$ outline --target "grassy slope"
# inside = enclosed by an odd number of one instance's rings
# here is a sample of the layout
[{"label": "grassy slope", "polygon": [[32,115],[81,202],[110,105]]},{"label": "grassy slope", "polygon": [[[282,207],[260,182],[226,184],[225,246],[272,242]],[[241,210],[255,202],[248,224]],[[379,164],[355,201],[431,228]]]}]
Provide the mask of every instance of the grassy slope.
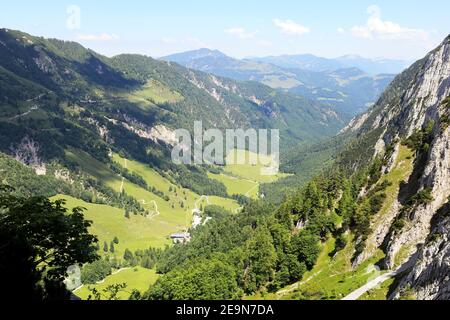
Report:
[{"label": "grassy slope", "polygon": [[[388,223],[385,218],[395,201],[398,197],[400,189],[400,184],[404,181],[406,182],[413,170],[414,157],[413,151],[405,146],[401,145],[399,151],[393,170],[380,179],[380,183],[387,181],[392,184],[386,189],[386,199],[383,204],[383,207],[372,222],[372,230],[376,230],[378,225]],[[376,250],[371,244],[375,243],[375,235],[371,235],[368,240],[368,249],[372,252]],[[398,265],[402,262],[400,255],[396,261],[396,265]]]},{"label": "grassy slope", "polygon": [[[175,207],[170,209],[181,214],[187,214],[191,220],[191,212],[195,207],[195,203],[200,204],[203,198],[190,190],[176,186],[162,176],[156,171],[150,167],[137,161],[127,160],[116,154],[113,156],[113,160],[130,171],[142,176],[149,186],[153,187],[169,196],[170,200],[168,204]],[[208,196],[208,204],[212,204],[221,206],[231,211],[238,210],[239,206],[235,200],[212,196]],[[185,202],[185,208],[181,208],[181,202]],[[172,188],[172,192],[168,191]]]},{"label": "grassy slope", "polygon": [[[144,208],[150,211],[150,216],[146,218],[132,215],[132,220],[138,219],[145,229],[146,237],[128,249],[145,249],[151,246],[160,247],[171,242],[166,239],[170,234],[181,231],[190,226],[192,218],[192,211],[197,203],[199,207],[204,198],[187,189],[183,189],[175,186],[148,166],[137,162],[123,159],[114,154],[114,160],[121,165],[142,176],[147,182],[149,186],[153,186],[158,190],[163,192],[169,196],[170,200],[166,201],[160,197],[120,177],[99,161],[80,151],[72,150],[66,152],[69,158],[77,162],[84,171],[95,177],[117,192],[121,191],[122,181],[125,192],[143,203]],[[87,217],[94,221],[95,227],[104,230],[99,235],[107,234],[113,237],[117,235],[121,239],[120,234],[112,234],[117,227],[123,227],[126,218],[121,210],[105,206],[92,205],[64,196],[64,198],[69,199],[68,206],[82,206],[88,208]],[[239,207],[236,201],[217,197],[208,197],[208,203],[224,207],[235,212]],[[134,228],[140,231],[139,226],[130,226],[122,232],[130,234],[121,236],[131,239],[136,236]],[[111,219],[104,214],[110,211],[118,213],[117,219]],[[185,202],[185,207],[181,208],[181,202]],[[106,237],[108,243],[113,239]],[[168,191],[172,186],[173,192]],[[156,211],[155,203],[156,203],[158,211]],[[97,210],[97,213],[90,213]],[[103,236],[100,241],[104,241]],[[123,247],[119,251],[127,248]],[[206,198],[204,201],[206,206]]]},{"label": "grassy slope", "polygon": [[103,294],[102,290],[109,286],[109,285],[125,283],[128,284],[126,288],[118,294],[118,298],[122,300],[128,299],[133,289],[140,291],[142,293],[146,291],[150,285],[154,283],[157,280],[158,276],[154,270],[145,269],[140,267],[125,269],[120,271],[117,273],[110,276],[102,283],[94,285],[84,286],[73,292],[82,299],[87,300],[91,293],[88,288],[94,288]]},{"label": "grassy slope", "polygon": [[310,271],[306,273],[302,281],[278,293],[278,298],[283,299],[340,299],[362,286],[379,273],[372,266],[381,259],[382,259],[384,254],[378,250],[374,256],[363,263],[355,270],[353,270],[350,262],[354,249],[354,245],[350,242],[345,249],[341,251],[334,257],[328,256],[334,249],[334,239],[329,239],[323,246],[322,252],[315,267]]},{"label": "grassy slope", "polygon": [[149,80],[143,87],[138,90],[134,91],[130,93],[120,95],[120,97],[128,100],[133,103],[135,103],[143,109],[146,109],[150,106],[154,106],[157,104],[171,103],[175,103],[183,100],[183,96],[176,92],[171,90],[159,82],[155,80]]},{"label": "grassy slope", "polygon": [[[131,250],[146,249],[150,247],[163,247],[170,244],[169,235],[179,231],[190,225],[192,217],[192,209],[210,204],[218,205],[236,213],[240,206],[234,200],[217,197],[202,197],[187,189],[183,189],[172,184],[150,167],[135,161],[127,160],[117,155],[113,156],[114,161],[131,171],[136,173],[143,177],[150,187],[154,187],[168,195],[170,199],[168,202],[156,195],[122,178],[113,172],[106,166],[83,152],[75,150],[68,150],[67,156],[78,163],[84,171],[100,180],[115,191],[120,191],[123,185],[125,192],[139,200],[146,200],[144,207],[152,212],[153,216],[146,217],[131,214],[130,219],[125,218],[124,210],[119,209],[104,205],[90,204],[78,199],[64,195],[59,195],[53,199],[65,199],[68,208],[80,206],[86,208],[85,218],[94,222],[90,232],[98,236],[101,249],[105,240],[109,245],[116,235],[119,239],[119,244],[115,246],[115,256],[120,260],[126,248]],[[126,282],[128,285],[127,290],[119,295],[119,299],[126,299],[133,288],[144,292],[156,279],[155,271],[138,268],[137,272],[126,270],[106,278],[104,283],[94,286],[98,290],[104,289],[107,285]],[[84,300],[90,295],[87,288],[83,287],[75,293]],[[153,201],[158,205],[159,216],[154,212],[155,208]],[[185,208],[181,208],[180,202],[185,202]]]},{"label": "grassy slope", "polygon": [[[354,271],[350,263],[352,255],[354,251],[354,244],[350,241],[345,249],[332,258],[328,254],[334,250],[334,238],[324,244],[322,252],[315,267],[309,272],[305,274],[302,281],[278,292],[277,298],[286,299],[295,299],[299,298],[314,299],[340,299],[363,285],[369,280],[377,275],[377,271],[371,266],[383,258],[384,254],[379,248],[369,248],[373,256],[364,262]],[[386,189],[387,197],[382,208],[373,222],[375,226],[379,223],[383,223],[383,218],[389,211],[392,205],[398,196],[400,183],[409,177],[413,169],[413,154],[411,150],[404,146],[400,146],[399,152],[393,170],[381,179],[380,183],[387,181],[393,184]],[[385,299],[392,281],[390,280],[365,295],[360,299]]]},{"label": "grassy slope", "polygon": [[115,255],[121,259],[126,248],[134,251],[140,249],[145,249],[151,246],[156,247],[162,247],[171,242],[166,238],[174,230],[172,225],[157,222],[156,219],[151,219],[138,215],[131,214],[130,219],[125,218],[123,210],[104,205],[99,205],[87,203],[81,200],[65,195],[58,195],[51,200],[61,199],[65,199],[67,208],[80,207],[86,208],[85,215],[85,219],[93,221],[90,232],[99,238],[100,249],[103,249],[103,243],[105,240],[108,244],[113,240],[116,235],[119,239],[119,244],[115,246]]},{"label": "grassy slope", "polygon": [[228,174],[217,174],[209,173],[208,176],[212,179],[222,182],[226,187],[229,195],[233,195],[237,194],[240,195],[244,195],[251,198],[256,198],[259,190],[259,183],[257,182],[240,178],[234,177]]},{"label": "grassy slope", "polygon": [[395,280],[394,278],[391,278],[380,285],[379,287],[369,291],[361,296],[359,300],[373,300],[378,301],[383,300],[387,300],[388,298],[389,291],[392,284],[394,284]]},{"label": "grassy slope", "polygon": [[[102,163],[91,157],[87,154],[81,151],[69,150],[66,155],[72,160],[75,161],[81,166],[84,171],[98,179],[107,186],[120,193],[123,184],[123,188],[127,194],[133,197],[142,203],[144,208],[150,211],[150,214],[154,216],[152,220],[155,224],[170,226],[170,229],[176,232],[186,227],[186,221],[190,222],[190,212],[184,210],[180,208],[173,209],[168,202],[156,195],[120,177]],[[157,208],[155,207],[156,202]]]},{"label": "grassy slope", "polygon": [[[250,159],[250,155],[256,157],[256,155],[248,151],[236,150],[230,153],[227,158],[227,163],[230,163],[231,159],[237,159],[236,156],[242,156],[245,160],[245,164],[227,164],[224,169],[224,173],[218,174],[208,173],[209,177],[217,180],[221,182],[225,185],[230,196],[235,194],[242,195],[252,198],[257,198],[259,191],[259,187],[261,183],[273,182],[288,175],[280,173],[273,176],[268,176],[261,173],[265,166],[259,163],[252,165]],[[268,157],[263,158],[265,162]]]},{"label": "grassy slope", "polygon": [[[250,160],[251,156],[257,159],[257,155],[248,151],[240,150],[235,150],[230,153],[227,158],[227,164],[224,171],[228,174],[239,178],[257,182],[260,183],[266,183],[273,182],[280,178],[288,176],[288,175],[280,173],[276,175],[264,175],[262,171],[266,166],[259,163],[252,164]],[[241,157],[244,159],[246,159],[245,164],[228,164],[229,163],[233,162],[232,159],[237,159],[237,157]],[[263,162],[268,161],[267,157],[263,157]]]}]

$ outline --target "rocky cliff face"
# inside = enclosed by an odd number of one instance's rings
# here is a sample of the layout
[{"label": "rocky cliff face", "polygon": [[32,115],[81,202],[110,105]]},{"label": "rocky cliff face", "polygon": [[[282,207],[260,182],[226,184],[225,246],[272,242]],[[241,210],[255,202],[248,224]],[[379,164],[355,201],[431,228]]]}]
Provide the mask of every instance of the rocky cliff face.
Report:
[{"label": "rocky cliff face", "polygon": [[[429,128],[428,138],[422,152],[417,152],[413,172],[399,187],[397,198],[383,217],[382,223],[375,218],[367,248],[356,260],[357,265],[370,256],[374,248],[382,247],[386,254],[384,265],[391,270],[411,259],[415,260],[408,263],[414,266],[403,278],[392,298],[397,298],[410,289],[416,297],[422,299],[443,299],[450,298],[450,244],[447,239],[450,235],[450,223],[448,205],[450,193],[450,130],[449,126],[450,102],[450,35],[440,46],[395,79],[390,87],[375,106],[368,113],[355,120],[347,130],[356,131],[364,139],[372,138],[371,155],[384,154],[388,145],[394,148],[389,163],[385,170],[385,174],[394,169],[400,143],[426,127]],[[419,201],[417,195],[427,195],[427,201]]]}]

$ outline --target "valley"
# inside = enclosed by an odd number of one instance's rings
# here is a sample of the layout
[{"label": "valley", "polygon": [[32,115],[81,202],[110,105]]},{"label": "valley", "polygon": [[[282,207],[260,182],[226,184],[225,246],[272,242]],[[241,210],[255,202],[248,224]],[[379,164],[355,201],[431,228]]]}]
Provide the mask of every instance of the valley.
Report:
[{"label": "valley", "polygon": [[[331,60],[310,55],[288,55],[236,60],[216,50],[202,49],[156,59],[138,54],[102,55],[75,42],[38,37],[16,30],[0,29],[0,201],[1,271],[14,276],[4,284],[13,295],[25,294],[28,299],[50,299],[124,300],[326,300],[448,299],[450,204],[450,37],[404,71],[405,61],[365,59],[351,55]],[[180,142],[176,129],[183,129],[192,136],[195,122],[203,121],[202,132],[214,127],[222,134],[227,129],[278,129],[280,133],[280,163],[273,163],[274,155],[251,153],[251,140],[229,149],[225,165],[176,163],[171,153]],[[246,159],[245,164],[235,164],[236,157]],[[396,76],[383,71],[402,72]]]},{"label": "valley", "polygon": [[[108,246],[116,237],[120,242],[114,245],[114,252],[98,251],[107,258],[112,258],[120,262],[123,258],[125,250],[133,252],[150,248],[164,248],[172,245],[171,235],[176,233],[187,232],[195,221],[194,214],[200,214],[200,223],[206,223],[203,214],[204,209],[208,206],[216,206],[236,215],[242,208],[235,200],[214,196],[199,195],[188,189],[180,187],[147,165],[124,158],[117,154],[113,154],[112,160],[131,174],[141,177],[154,192],[148,191],[117,174],[109,168],[82,151],[71,149],[66,152],[68,159],[80,165],[83,171],[91,175],[118,193],[125,193],[139,201],[146,211],[145,215],[129,213],[128,218],[124,210],[105,205],[91,204],[66,195],[56,195],[52,200],[64,199],[66,208],[85,207],[84,217],[93,222],[90,232],[97,237],[101,248],[105,242]],[[100,291],[111,285],[127,283],[127,288],[122,291],[118,298],[126,298],[131,292],[131,288],[144,292],[157,278],[155,271],[139,267],[125,267],[115,271],[97,284],[84,285],[73,292],[82,299],[86,299],[93,293],[86,288],[96,289]],[[260,182],[267,182],[269,178],[260,174],[263,165],[254,166],[249,164],[242,170],[236,170],[239,166],[224,166],[223,173],[217,174],[209,173],[210,177],[224,183],[230,196],[239,195],[254,199],[258,198],[259,186]],[[229,158],[239,153],[243,153],[248,161],[250,153],[241,151],[234,151],[229,154]],[[282,174],[275,177],[269,177],[271,181],[282,178]],[[248,180],[251,176],[255,180]]]}]

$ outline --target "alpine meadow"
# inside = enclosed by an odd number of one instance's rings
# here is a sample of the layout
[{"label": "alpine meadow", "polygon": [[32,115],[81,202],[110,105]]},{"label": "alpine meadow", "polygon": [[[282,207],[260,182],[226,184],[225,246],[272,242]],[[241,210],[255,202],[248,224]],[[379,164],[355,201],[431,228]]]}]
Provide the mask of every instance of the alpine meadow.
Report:
[{"label": "alpine meadow", "polygon": [[[250,315],[277,316],[277,301],[340,300],[450,300],[450,44],[447,1],[434,4],[352,1],[311,3],[307,1],[228,2],[195,0],[153,3],[114,1],[109,5],[81,0],[74,4],[43,1],[32,5],[21,0],[5,5],[0,14],[0,264],[2,301],[40,302],[82,300],[85,305],[97,300],[130,300],[144,305],[167,300],[183,301],[169,312],[177,316]],[[221,309],[206,302],[223,301]],[[196,300],[204,301],[205,305],[189,304]],[[22,15],[22,5],[30,12]]]}]

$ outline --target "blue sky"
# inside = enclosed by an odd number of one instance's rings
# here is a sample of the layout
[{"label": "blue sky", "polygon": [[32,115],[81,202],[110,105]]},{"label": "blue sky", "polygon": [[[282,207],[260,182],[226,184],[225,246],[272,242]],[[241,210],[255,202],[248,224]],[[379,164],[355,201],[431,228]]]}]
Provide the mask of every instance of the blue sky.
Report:
[{"label": "blue sky", "polygon": [[18,29],[32,34],[77,41],[86,46],[109,56],[121,53],[139,53],[157,57],[172,53],[204,47],[218,49],[234,57],[310,53],[326,57],[335,57],[347,54],[357,54],[367,57],[380,57],[416,60],[440,43],[450,32],[450,2],[446,0],[419,1],[415,0],[336,0],[280,0],[276,1],[250,0],[230,0],[224,1],[208,0],[114,1],[110,0],[34,1],[15,0],[2,3],[0,14],[0,27]]}]

